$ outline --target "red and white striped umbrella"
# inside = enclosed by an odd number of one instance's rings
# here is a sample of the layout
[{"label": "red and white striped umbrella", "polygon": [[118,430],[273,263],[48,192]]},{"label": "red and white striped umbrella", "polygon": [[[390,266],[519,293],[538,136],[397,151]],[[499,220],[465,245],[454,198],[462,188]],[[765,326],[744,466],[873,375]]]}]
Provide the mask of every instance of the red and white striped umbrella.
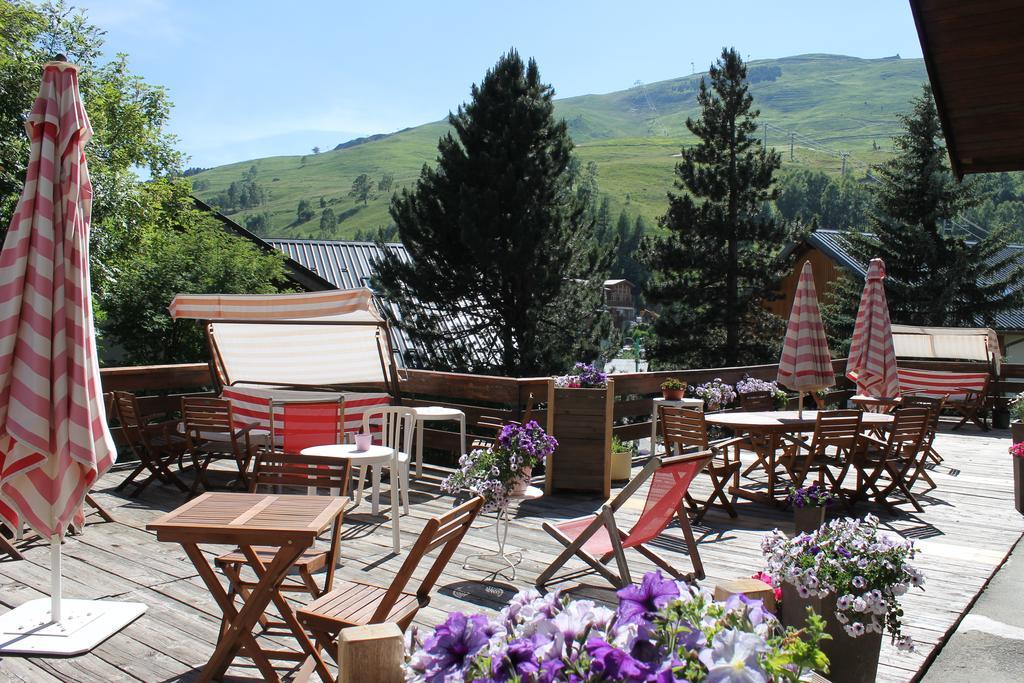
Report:
[{"label": "red and white striped umbrella", "polygon": [[875,258],[870,262],[855,324],[845,376],[856,382],[858,394],[877,397],[895,397],[899,395],[899,382],[890,317],[884,288],[885,266],[883,260]]},{"label": "red and white striped umbrella", "polygon": [[811,264],[806,260],[801,271],[790,315],[777,377],[778,382],[792,390],[802,393],[822,390],[835,384],[835,377],[818,303]]},{"label": "red and white striped umbrella", "polygon": [[91,485],[113,464],[116,454],[107,426],[102,400],[91,303],[88,248],[93,193],[83,150],[92,133],[79,93],[77,68],[61,61],[46,64],[39,93],[26,125],[32,148],[24,188],[0,255],[0,520],[15,529],[27,524],[46,538],[62,538],[69,524],[81,525],[83,501]]}]

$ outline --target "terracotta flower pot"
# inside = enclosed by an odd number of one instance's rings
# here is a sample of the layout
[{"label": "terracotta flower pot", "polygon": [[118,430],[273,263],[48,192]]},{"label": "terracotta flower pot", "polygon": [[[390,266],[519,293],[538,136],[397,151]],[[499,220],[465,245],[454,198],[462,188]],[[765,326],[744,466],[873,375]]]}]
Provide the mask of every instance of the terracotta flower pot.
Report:
[{"label": "terracotta flower pot", "polygon": [[792,583],[784,582],[782,589],[782,603],[780,613],[780,619],[784,626],[803,627],[809,606],[826,621],[826,632],[833,638],[821,642],[820,647],[829,659],[830,665],[827,679],[833,683],[873,683],[876,678],[883,633],[866,633],[856,638],[850,636],[835,617],[836,596],[830,595],[823,598],[801,598]]},{"label": "terracotta flower pot", "polygon": [[663,398],[667,400],[681,400],[684,396],[684,389],[671,389],[663,388],[662,391]]},{"label": "terracotta flower pot", "polygon": [[818,530],[824,522],[826,509],[824,506],[818,507],[807,506],[803,507],[794,507],[794,520],[796,533],[810,533]]}]

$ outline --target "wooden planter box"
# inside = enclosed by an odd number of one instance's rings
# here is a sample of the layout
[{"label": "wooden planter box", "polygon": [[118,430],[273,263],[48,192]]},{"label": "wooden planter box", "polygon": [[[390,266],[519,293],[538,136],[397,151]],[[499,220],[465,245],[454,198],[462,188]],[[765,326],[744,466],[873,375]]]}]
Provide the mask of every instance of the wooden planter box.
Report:
[{"label": "wooden planter box", "polygon": [[549,416],[553,434],[559,444],[548,464],[546,472],[546,489],[549,494],[559,491],[586,493],[609,497],[611,487],[611,451],[614,404],[614,380],[609,379],[607,387],[597,389],[551,388],[548,403]]}]

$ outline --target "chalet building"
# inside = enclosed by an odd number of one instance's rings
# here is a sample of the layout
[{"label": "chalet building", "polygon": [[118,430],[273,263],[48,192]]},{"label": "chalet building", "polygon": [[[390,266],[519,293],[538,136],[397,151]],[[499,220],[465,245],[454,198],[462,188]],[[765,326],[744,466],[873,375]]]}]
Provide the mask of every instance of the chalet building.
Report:
[{"label": "chalet building", "polygon": [[[800,272],[805,261],[810,261],[813,269],[815,284],[820,302],[825,303],[831,299],[832,285],[844,271],[862,280],[866,272],[866,265],[857,261],[847,250],[841,238],[842,231],[819,229],[810,233],[805,240],[794,245],[790,248],[795,257],[792,270],[782,281],[780,287],[781,298],[767,304],[768,309],[785,319],[789,316]],[[1024,363],[1024,309],[1014,309],[997,315],[993,328],[997,332],[1004,355],[1012,363]],[[1024,245],[1012,244],[1006,248],[1017,255],[1018,260],[1024,261]]]},{"label": "chalet building", "polygon": [[624,329],[634,322],[636,317],[635,293],[636,287],[633,283],[625,279],[610,279],[604,281],[604,303],[611,315],[616,326],[620,329]]}]

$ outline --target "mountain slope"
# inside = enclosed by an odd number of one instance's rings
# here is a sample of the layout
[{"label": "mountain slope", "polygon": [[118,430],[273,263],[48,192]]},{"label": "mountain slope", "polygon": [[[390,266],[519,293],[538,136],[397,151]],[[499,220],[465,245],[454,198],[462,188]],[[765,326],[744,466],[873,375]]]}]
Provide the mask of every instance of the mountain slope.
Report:
[{"label": "mountain slope", "polygon": [[[909,100],[918,94],[926,78],[923,60],[891,58],[869,60],[835,55],[805,55],[749,63],[751,88],[769,144],[783,152],[786,164],[806,165],[837,173],[840,167],[839,151],[850,152],[847,167],[855,172],[888,157],[892,138],[900,128],[895,114],[909,110]],[[435,122],[316,155],[273,157],[236,163],[204,171],[193,178],[196,194],[205,201],[216,203],[218,195],[249,172],[266,196],[262,205],[231,213],[232,217],[243,224],[248,216],[267,214],[270,225],[256,231],[283,237],[315,236],[341,238],[389,224],[387,209],[390,193],[380,193],[364,206],[347,196],[353,179],[364,172],[377,181],[384,173],[394,175],[394,190],[413,185],[423,164],[435,162],[437,139],[447,131],[446,122]],[[696,98],[702,73],[600,95],[588,95],[556,100],[556,113],[566,119],[581,161],[598,163],[600,191],[609,195],[616,216],[620,207],[653,221],[666,210],[665,193],[673,186],[674,157],[682,145],[693,143],[684,121],[698,113]],[[320,235],[320,198],[341,219],[335,231]],[[298,222],[296,210],[300,198],[311,201],[313,220]]]}]

